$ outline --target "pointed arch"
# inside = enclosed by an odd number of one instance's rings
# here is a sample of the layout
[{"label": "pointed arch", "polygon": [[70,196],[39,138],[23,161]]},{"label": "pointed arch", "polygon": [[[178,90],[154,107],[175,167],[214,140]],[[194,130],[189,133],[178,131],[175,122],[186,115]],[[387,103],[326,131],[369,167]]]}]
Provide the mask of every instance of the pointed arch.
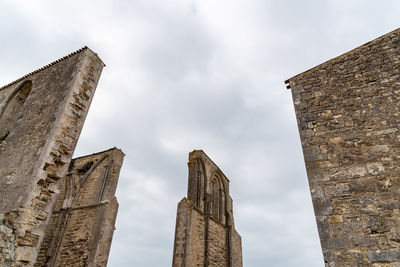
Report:
[{"label": "pointed arch", "polygon": [[12,130],[13,126],[17,119],[31,91],[32,87],[32,81],[28,80],[23,83],[12,92],[0,105],[0,137],[5,136]]},{"label": "pointed arch", "polygon": [[222,179],[221,174],[217,173],[215,174],[214,174],[210,180],[210,194],[211,198],[210,209],[211,215],[216,219],[225,224],[226,212],[227,207],[226,198],[226,190]]},{"label": "pointed arch", "polygon": [[188,193],[188,197],[196,207],[203,211],[204,211],[205,204],[204,204],[206,188],[206,174],[204,162],[201,158],[197,158],[189,162],[189,180]]}]

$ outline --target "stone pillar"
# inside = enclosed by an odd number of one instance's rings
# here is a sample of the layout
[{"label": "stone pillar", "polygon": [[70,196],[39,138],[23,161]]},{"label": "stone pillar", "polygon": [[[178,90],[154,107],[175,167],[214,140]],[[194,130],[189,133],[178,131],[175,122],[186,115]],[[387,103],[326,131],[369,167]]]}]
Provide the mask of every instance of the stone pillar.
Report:
[{"label": "stone pillar", "polygon": [[189,154],[189,168],[188,197],[181,200],[178,205],[174,246],[173,262],[172,267],[212,266],[231,267],[242,267],[241,241],[241,237],[236,231],[233,221],[232,202],[229,192],[229,181],[219,168],[215,164],[202,150],[195,150]]}]

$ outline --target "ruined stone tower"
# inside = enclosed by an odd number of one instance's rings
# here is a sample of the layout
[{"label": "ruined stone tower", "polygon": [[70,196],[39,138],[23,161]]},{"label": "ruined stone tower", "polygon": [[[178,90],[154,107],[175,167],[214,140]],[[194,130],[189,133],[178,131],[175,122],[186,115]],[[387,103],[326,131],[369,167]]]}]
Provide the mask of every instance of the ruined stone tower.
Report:
[{"label": "ruined stone tower", "polygon": [[94,52],[85,47],[69,55],[0,88],[0,266],[106,266],[118,206],[114,194],[124,154],[117,148],[71,161],[72,156],[97,85],[104,64]]},{"label": "ruined stone tower", "polygon": [[189,160],[188,165],[189,171],[188,196],[179,201],[177,214],[173,258],[173,267],[187,267],[198,266],[221,267],[241,267],[242,263],[241,236],[236,232],[234,224],[232,205],[232,199],[229,193],[229,181],[215,163],[201,150],[195,150],[189,154]]},{"label": "ruined stone tower", "polygon": [[400,105],[400,28],[286,81],[292,93],[317,224],[326,266],[400,266]]}]

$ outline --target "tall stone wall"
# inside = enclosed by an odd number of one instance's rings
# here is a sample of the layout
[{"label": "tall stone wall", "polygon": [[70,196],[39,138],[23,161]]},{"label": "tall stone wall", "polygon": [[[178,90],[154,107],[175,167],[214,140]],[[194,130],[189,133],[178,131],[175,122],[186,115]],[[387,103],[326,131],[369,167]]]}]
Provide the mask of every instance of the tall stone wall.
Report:
[{"label": "tall stone wall", "polygon": [[[51,218],[60,188],[64,183],[71,159],[99,79],[104,64],[96,54],[86,47],[77,51],[21,78],[7,85],[0,88],[0,266],[30,266],[34,265],[45,235],[47,226],[52,224]],[[117,204],[111,197],[109,204],[104,204],[103,212],[105,220],[115,220],[115,215]],[[77,261],[58,265],[56,266],[80,266]],[[104,191],[104,196],[113,196],[113,192]],[[116,184],[110,187],[105,184],[104,189],[113,188]],[[100,212],[95,209],[89,212],[96,214]],[[78,228],[80,219],[75,222]],[[91,243],[92,248],[96,245]]]},{"label": "tall stone wall", "polygon": [[229,181],[222,172],[202,150],[195,150],[189,154],[189,166],[188,197],[181,200],[178,206],[174,246],[173,263],[174,267],[207,266],[231,266],[242,267],[241,242],[241,237],[235,230],[233,218],[232,200],[229,193]]},{"label": "tall stone wall", "polygon": [[118,208],[118,204],[114,196],[124,155],[119,149],[114,149],[73,160],[69,171],[64,181],[58,198],[38,257],[35,266],[106,266]]},{"label": "tall stone wall", "polygon": [[292,91],[298,125],[321,244],[326,266],[400,266],[400,163],[400,28],[351,51],[287,80],[288,86]]}]

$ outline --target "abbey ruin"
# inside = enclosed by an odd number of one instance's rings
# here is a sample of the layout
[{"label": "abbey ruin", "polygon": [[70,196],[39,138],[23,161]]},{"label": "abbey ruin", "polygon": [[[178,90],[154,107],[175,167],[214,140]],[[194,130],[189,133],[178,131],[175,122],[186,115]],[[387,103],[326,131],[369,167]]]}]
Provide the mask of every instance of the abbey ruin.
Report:
[{"label": "abbey ruin", "polygon": [[364,266],[387,267],[400,266],[400,167],[398,163],[400,156],[400,28],[379,38],[285,81],[292,92],[293,99],[309,182],[320,239],[326,266]]},{"label": "abbey ruin", "polygon": [[192,267],[196,266],[223,267],[242,267],[242,257],[241,238],[235,229],[233,215],[233,202],[229,192],[229,181],[223,173],[213,161],[201,150],[195,150],[189,154],[188,169],[189,167],[188,192],[186,197],[179,202],[177,214],[173,258],[173,267]]},{"label": "abbey ruin", "polygon": [[[71,159],[104,65],[98,56],[88,48],[85,47],[75,52],[0,88],[0,265],[6,267],[33,266],[37,267],[44,266],[52,267],[61,266],[106,266],[114,230],[118,206],[115,194],[124,154],[120,149],[114,148],[90,155]],[[241,249],[241,238],[235,230],[232,209],[232,200],[229,194],[229,181],[222,172],[200,149],[189,154],[189,180],[188,197],[179,202],[175,239],[173,266],[189,267],[194,266],[242,266]]]},{"label": "abbey ruin", "polygon": [[106,151],[72,160],[72,156],[104,65],[99,56],[85,47],[73,53],[0,88],[0,265],[5,267],[18,266],[106,266],[111,242],[118,205],[114,195],[124,155],[119,149],[114,148]]},{"label": "abbey ruin", "polygon": [[[85,47],[69,55],[0,88],[0,265],[5,267],[28,266],[106,266],[118,208],[115,192],[124,155],[120,149],[114,148],[90,155],[72,159],[74,151],[104,64],[94,52]],[[342,55],[287,80],[286,85],[291,89],[320,239],[326,267],[351,266],[400,267],[400,168],[397,162],[400,158],[400,67],[400,28]],[[229,181],[215,163],[200,149],[189,154],[188,195],[178,203],[172,266],[176,267],[205,266],[242,266],[241,236],[235,230],[232,200],[229,191]]]}]

